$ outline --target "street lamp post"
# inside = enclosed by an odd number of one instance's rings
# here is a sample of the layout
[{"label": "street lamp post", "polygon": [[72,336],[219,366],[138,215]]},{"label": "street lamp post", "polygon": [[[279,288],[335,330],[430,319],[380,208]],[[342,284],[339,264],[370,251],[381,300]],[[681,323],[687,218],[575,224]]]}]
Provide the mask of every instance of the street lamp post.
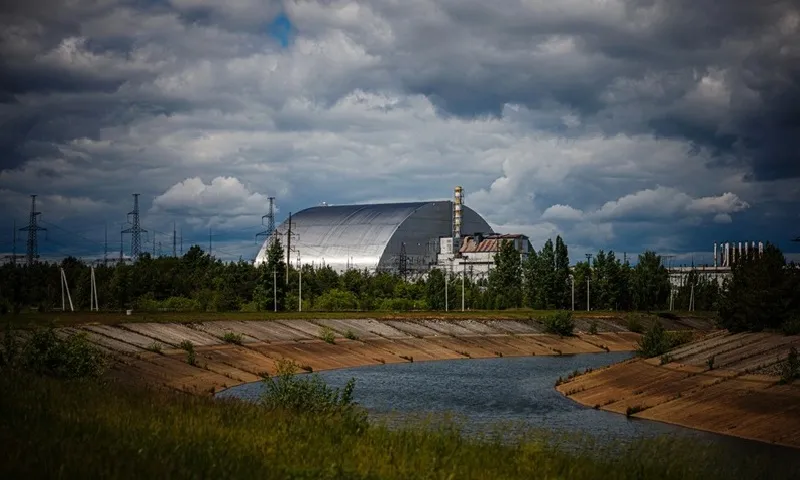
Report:
[{"label": "street lamp post", "polygon": [[576,310],[575,309],[575,292],[574,277],[571,273],[569,276],[571,282],[571,286],[572,306],[572,311]]}]

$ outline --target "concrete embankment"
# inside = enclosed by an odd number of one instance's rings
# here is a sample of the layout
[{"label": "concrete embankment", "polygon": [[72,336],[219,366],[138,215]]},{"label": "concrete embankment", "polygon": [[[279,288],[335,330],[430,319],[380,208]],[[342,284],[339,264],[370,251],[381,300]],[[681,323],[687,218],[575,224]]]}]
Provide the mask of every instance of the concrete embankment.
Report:
[{"label": "concrete embankment", "polygon": [[800,347],[800,337],[763,333],[738,333],[717,332],[700,341],[685,345],[670,353],[670,362],[661,366],[661,359],[635,359],[578,376],[557,387],[560,392],[581,404],[623,414],[636,411],[632,416],[670,423],[707,431],[800,448],[800,380],[787,385],[780,385],[779,369],[791,346]]},{"label": "concrete embankment", "polygon": [[[59,329],[61,336],[84,332],[90,341],[113,354],[116,359],[109,374],[122,381],[172,388],[195,393],[209,394],[242,383],[258,381],[262,373],[275,374],[278,359],[291,359],[307,371],[315,371],[391,363],[473,358],[512,357],[540,355],[564,355],[580,353],[633,350],[641,335],[627,331],[617,322],[604,319],[596,319],[597,334],[586,334],[590,320],[578,320],[578,334],[572,338],[543,334],[541,324],[535,321],[495,320],[444,320],[408,319],[388,320],[360,319],[321,319],[315,320],[224,321],[189,323],[135,323],[112,325],[89,325]],[[188,354],[180,343],[190,341],[196,354],[194,364],[190,364]],[[225,342],[226,333],[241,338],[241,344]],[[325,330],[333,334],[333,344],[323,340]]]}]

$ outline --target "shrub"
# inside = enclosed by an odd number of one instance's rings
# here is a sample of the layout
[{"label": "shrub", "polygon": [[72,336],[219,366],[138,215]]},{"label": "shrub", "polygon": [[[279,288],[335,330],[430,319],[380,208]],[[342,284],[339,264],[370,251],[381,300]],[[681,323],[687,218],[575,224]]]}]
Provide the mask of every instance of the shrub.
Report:
[{"label": "shrub", "polygon": [[63,378],[98,378],[104,373],[107,366],[107,358],[103,351],[89,342],[84,332],[63,338],[58,337],[53,328],[35,331],[27,342],[22,345],[18,345],[16,335],[7,328],[3,343],[3,364],[11,367],[29,370],[39,374]]},{"label": "shrub", "polygon": [[162,347],[160,343],[156,342],[152,342],[146,349],[152,352],[162,355],[163,353]]},{"label": "shrub", "polygon": [[789,335],[800,335],[800,318],[796,318],[786,321],[782,326],[782,330],[784,334]]},{"label": "shrub", "polygon": [[638,355],[647,358],[651,358],[665,354],[670,348],[666,333],[660,321],[656,321],[639,341],[636,350]]},{"label": "shrub", "polygon": [[597,335],[598,333],[598,323],[596,320],[592,320],[589,327],[588,332],[589,334],[593,335]]},{"label": "shrub", "polygon": [[225,332],[222,338],[223,341],[231,344],[242,345],[243,341],[243,337],[241,333],[237,334],[232,332]]},{"label": "shrub", "polygon": [[556,334],[563,336],[569,336],[573,335],[574,325],[574,321],[572,317],[572,313],[569,311],[558,311],[544,319],[544,328],[547,333]]},{"label": "shrub", "polygon": [[706,364],[709,370],[714,370],[715,356],[713,355],[706,359]]},{"label": "shrub", "polygon": [[664,365],[672,362],[672,356],[668,353],[666,353],[662,355],[660,359],[660,365]]},{"label": "shrub", "polygon": [[333,344],[335,343],[335,335],[333,331],[330,327],[325,326],[320,329],[320,336],[326,343]]},{"label": "shrub", "polygon": [[791,347],[787,356],[787,359],[783,362],[782,367],[781,379],[782,383],[790,383],[795,379],[800,377],[800,360],[798,357],[798,352],[796,347]]},{"label": "shrub", "polygon": [[185,340],[180,343],[179,347],[187,351],[187,363],[191,365],[196,365],[196,353],[193,345],[191,341]]},{"label": "shrub", "polygon": [[640,333],[644,332],[644,327],[639,318],[635,316],[630,316],[628,319],[627,326],[628,330],[635,333]]},{"label": "shrub", "polygon": [[299,367],[296,363],[290,360],[282,359],[277,361],[277,375],[273,377],[264,377],[265,388],[260,399],[263,406],[271,410],[277,409],[306,414],[333,414],[342,415],[348,419],[354,421],[360,426],[366,426],[366,415],[352,398],[355,386],[355,379],[349,380],[341,391],[330,387],[316,374],[296,377],[295,373]]},{"label": "shrub", "polygon": [[349,329],[345,332],[344,337],[350,340],[358,340],[359,337],[351,330]]}]

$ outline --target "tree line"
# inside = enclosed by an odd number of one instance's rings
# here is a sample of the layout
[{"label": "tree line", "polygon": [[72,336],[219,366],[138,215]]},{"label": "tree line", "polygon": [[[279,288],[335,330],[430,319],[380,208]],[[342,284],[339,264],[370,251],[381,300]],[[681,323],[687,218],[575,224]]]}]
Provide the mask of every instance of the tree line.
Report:
[{"label": "tree line", "polygon": [[[256,266],[244,261],[226,262],[213,258],[196,245],[181,257],[153,257],[145,252],[134,264],[101,265],[94,267],[100,310],[120,310],[130,308],[147,311],[291,311],[300,309],[300,285],[302,277],[302,310],[461,310],[462,300],[467,309],[572,309],[573,287],[576,310],[586,309],[587,287],[592,310],[655,310],[668,308],[671,289],[667,270],[657,254],[649,251],[640,255],[635,266],[618,258],[613,251],[598,251],[591,266],[588,261],[579,262],[570,270],[568,248],[560,236],[522,259],[511,242],[505,242],[495,257],[495,264],[487,278],[462,278],[456,273],[434,269],[424,278],[406,280],[395,274],[354,269],[339,273],[327,266],[303,265],[300,269],[286,265],[283,247],[279,239],[268,248],[266,263]],[[60,268],[64,270],[76,310],[89,310],[91,266],[71,257],[59,263],[36,263],[30,266],[3,265],[0,269],[0,312],[47,311],[60,309],[62,304]],[[674,309],[685,310],[689,306],[690,282],[694,284],[695,310],[716,310],[731,298],[715,282],[690,274],[689,282],[674,293]],[[734,281],[734,289],[747,288]]]}]

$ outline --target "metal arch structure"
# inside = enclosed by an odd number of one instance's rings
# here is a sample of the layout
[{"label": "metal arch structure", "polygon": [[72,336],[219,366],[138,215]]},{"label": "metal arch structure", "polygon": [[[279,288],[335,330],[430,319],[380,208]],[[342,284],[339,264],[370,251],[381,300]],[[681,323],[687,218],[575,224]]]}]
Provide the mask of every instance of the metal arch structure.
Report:
[{"label": "metal arch structure", "polygon": [[[392,271],[398,270],[398,257],[403,248],[408,264],[421,264],[430,256],[429,245],[434,238],[438,242],[439,237],[451,237],[453,230],[453,201],[438,201],[353,205],[319,206],[308,208],[292,215],[293,249],[288,260],[294,264],[297,254],[302,255],[303,264],[326,265],[340,272],[349,269]],[[462,212],[462,232],[494,233],[488,223],[477,213],[464,205]],[[255,260],[255,266],[267,261],[267,250],[273,236],[277,235],[282,239],[288,229],[288,222],[284,221],[264,242]]]}]

